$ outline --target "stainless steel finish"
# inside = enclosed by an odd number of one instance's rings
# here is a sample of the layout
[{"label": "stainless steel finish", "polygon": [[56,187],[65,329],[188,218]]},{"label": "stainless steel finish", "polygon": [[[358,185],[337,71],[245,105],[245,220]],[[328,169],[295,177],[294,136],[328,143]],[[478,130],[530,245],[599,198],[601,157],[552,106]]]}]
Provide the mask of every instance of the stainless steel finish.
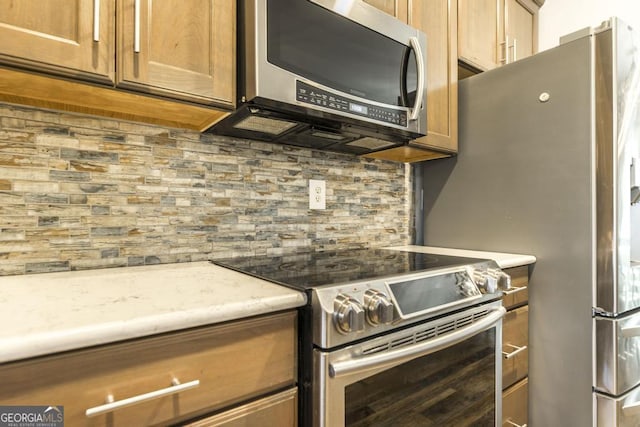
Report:
[{"label": "stainless steel finish", "polygon": [[335,324],[338,330],[343,333],[360,332],[364,330],[365,312],[360,302],[345,294],[339,294],[334,301],[334,318]]},{"label": "stainless steel finish", "polygon": [[[615,425],[599,415],[605,404],[591,392],[600,378],[625,367],[620,365],[625,354],[595,357],[594,350],[606,346],[613,351],[630,351],[630,359],[635,358],[635,347],[610,320],[594,320],[592,312],[619,319],[628,311],[640,307],[640,274],[634,270],[631,248],[640,238],[639,224],[630,220],[639,206],[631,206],[631,157],[638,157],[640,134],[640,57],[637,40],[625,24],[615,20],[555,48],[461,81],[459,85],[459,148],[461,155],[422,167],[425,204],[424,244],[431,246],[464,247],[490,251],[534,254],[538,260],[532,271],[529,289],[529,425],[591,426],[595,417],[604,425]],[[624,378],[608,379],[607,389],[624,389]],[[609,328],[610,338],[600,337],[599,330]],[[636,374],[619,374],[631,383]],[[551,94],[546,103],[539,95]]]},{"label": "stainless steel finish", "polygon": [[[282,90],[286,88],[294,87],[296,79],[362,102],[412,113],[411,109],[374,102],[347,93],[343,93],[308,80],[275,66],[267,61],[267,23],[266,0],[249,0],[246,2],[244,27],[248,33],[246,34],[247,44],[245,48],[246,80],[245,97],[249,100],[258,97],[300,106],[294,90]],[[314,3],[331,10],[353,21],[386,35],[392,39],[409,46],[412,38],[416,38],[421,48],[416,50],[416,59],[419,53],[426,50],[426,36],[417,30],[411,28],[397,19],[361,1],[351,2],[345,8],[345,2],[338,0],[312,0]],[[386,127],[426,134],[426,120],[409,120],[407,128],[387,123]],[[346,112],[340,112],[346,117],[375,123],[379,122]],[[335,114],[335,111],[318,105],[313,109]],[[420,100],[421,106],[426,106],[426,95],[423,90]]]},{"label": "stainless steel finish", "polygon": [[[598,195],[597,216],[597,298],[595,306],[608,312],[616,314],[640,306],[640,282],[632,270],[631,245],[631,194],[630,190],[632,157],[637,157],[640,135],[640,55],[638,42],[627,27],[623,24],[614,26],[610,30],[599,33],[595,39],[596,58],[601,62],[596,64],[596,97],[599,101],[595,104],[597,145],[596,166],[596,191]],[[607,111],[617,111],[615,115],[607,114]]]},{"label": "stainless steel finish", "polygon": [[510,344],[506,345],[516,350],[509,352],[502,352],[504,358],[506,359],[510,359],[517,355],[518,354],[524,351],[529,347],[527,346],[518,346]]},{"label": "stainless steel finish", "polygon": [[386,324],[390,323],[393,319],[394,311],[394,307],[387,295],[374,289],[368,289],[364,295],[364,305],[366,309],[367,320],[371,325]]},{"label": "stainless steel finish", "polygon": [[99,42],[100,40],[100,0],[94,0],[93,5],[93,41],[95,42]]},{"label": "stainless steel finish", "polygon": [[[502,342],[502,318],[504,311],[499,300],[483,306],[471,308],[462,312],[440,318],[435,321],[424,323],[335,351],[325,352],[318,349],[314,350],[314,404],[316,408],[314,415],[314,427],[339,427],[344,426],[345,401],[344,394],[345,387],[349,385],[410,360],[403,356],[374,366],[366,362],[367,366],[354,366],[355,360],[372,348],[388,346],[395,340],[406,340],[406,336],[414,336],[420,332],[440,325],[444,328],[474,316],[487,327],[482,330],[487,330],[493,327],[496,331],[496,342]],[[496,348],[495,360],[496,374],[495,382],[496,410],[498,414],[502,413],[502,380],[501,376],[502,368],[502,358],[499,348]],[[487,326],[485,320],[487,315],[492,316],[493,326]],[[428,341],[418,344],[409,344],[406,348],[411,349],[414,345],[425,346]],[[410,359],[416,358],[422,355],[416,352]],[[501,420],[496,419],[496,427],[501,426]]]},{"label": "stainless steel finish", "polygon": [[635,389],[631,392],[619,397],[613,397],[604,394],[596,393],[597,423],[597,427],[637,427],[640,423],[640,414],[638,411],[638,405],[640,405],[640,389]]},{"label": "stainless steel finish", "polygon": [[173,379],[172,386],[162,389],[138,395],[117,401],[114,401],[114,396],[109,394],[106,399],[107,403],[106,404],[90,408],[85,411],[85,415],[88,417],[93,417],[105,414],[127,407],[176,394],[184,391],[198,387],[200,385],[200,381],[196,380],[181,384],[177,379]]},{"label": "stainless steel finish", "polygon": [[501,321],[507,311],[502,307],[498,307],[491,310],[482,318],[467,326],[450,333],[422,342],[417,342],[413,345],[383,352],[368,356],[363,356],[356,351],[351,351],[348,358],[342,359],[338,356],[330,359],[338,361],[329,363],[329,375],[333,378],[339,378],[347,375],[394,366],[437,351],[463,341],[468,338],[480,332],[495,326],[497,322]]},{"label": "stainless steel finish", "polygon": [[425,80],[426,68],[421,44],[417,37],[410,37],[409,42],[415,53],[417,66],[417,75],[418,79],[417,83],[416,98],[413,106],[411,110],[411,114],[409,118],[410,121],[415,121],[419,118],[425,94]]},{"label": "stainless steel finish", "polygon": [[615,395],[622,394],[640,382],[640,337],[637,333],[640,329],[640,313],[617,319],[612,319],[599,317],[595,317],[596,337],[596,390]]},{"label": "stainless steel finish", "polygon": [[135,0],[134,3],[134,53],[140,53],[140,9],[141,6],[140,3],[141,0]]},{"label": "stainless steel finish", "polygon": [[[311,304],[314,308],[313,313],[313,343],[322,348],[331,348],[349,343],[355,339],[360,339],[391,331],[398,327],[426,320],[432,317],[445,314],[453,308],[463,306],[465,301],[451,305],[443,305],[423,313],[417,313],[406,319],[400,317],[394,308],[394,320],[390,323],[381,323],[374,325],[368,321],[364,321],[364,330],[357,333],[347,333],[339,331],[336,327],[335,313],[336,305],[335,301],[339,294],[347,295],[354,300],[366,307],[365,296],[371,289],[383,294],[392,299],[389,284],[399,280],[398,277],[391,278],[349,283],[334,287],[317,289],[311,294]],[[479,271],[485,271],[490,268],[499,268],[495,261],[488,260],[466,267],[441,268],[436,271],[421,272],[403,275],[401,280],[410,280],[461,271],[468,271],[471,278],[473,273],[471,269]],[[495,293],[484,293],[476,297],[467,299],[467,303],[485,303],[501,297],[502,291],[496,289]]]}]

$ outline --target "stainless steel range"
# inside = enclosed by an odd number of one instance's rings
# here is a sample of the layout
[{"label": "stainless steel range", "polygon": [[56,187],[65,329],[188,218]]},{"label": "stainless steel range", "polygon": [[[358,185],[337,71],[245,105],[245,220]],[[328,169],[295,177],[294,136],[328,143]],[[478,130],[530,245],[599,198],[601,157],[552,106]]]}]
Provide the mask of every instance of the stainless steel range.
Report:
[{"label": "stainless steel range", "polygon": [[442,255],[379,249],[363,249],[337,252],[320,252],[278,257],[269,256],[216,260],[217,264],[306,292],[310,303],[300,312],[300,425],[328,426],[357,425],[444,425],[455,421],[455,425],[498,425],[501,412],[501,345],[502,319],[505,312],[501,304],[502,290],[510,287],[510,279],[494,261]]}]

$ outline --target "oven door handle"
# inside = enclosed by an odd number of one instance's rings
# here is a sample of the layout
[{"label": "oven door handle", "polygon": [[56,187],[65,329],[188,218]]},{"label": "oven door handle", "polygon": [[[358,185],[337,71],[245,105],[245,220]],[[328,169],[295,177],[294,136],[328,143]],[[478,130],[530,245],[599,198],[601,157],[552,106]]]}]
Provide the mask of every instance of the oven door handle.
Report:
[{"label": "oven door handle", "polygon": [[413,345],[382,353],[361,357],[357,357],[347,360],[335,362],[329,364],[329,374],[332,378],[336,378],[357,372],[361,372],[365,371],[393,366],[427,355],[454,345],[495,326],[502,319],[506,312],[505,307],[499,307],[490,311],[488,315],[482,319],[468,326],[447,334]]}]

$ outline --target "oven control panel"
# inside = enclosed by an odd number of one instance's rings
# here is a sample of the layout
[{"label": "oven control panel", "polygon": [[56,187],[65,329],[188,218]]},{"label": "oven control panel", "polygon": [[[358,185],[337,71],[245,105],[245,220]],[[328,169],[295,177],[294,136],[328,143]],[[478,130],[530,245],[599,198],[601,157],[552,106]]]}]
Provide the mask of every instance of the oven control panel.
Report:
[{"label": "oven control panel", "polygon": [[325,348],[384,333],[400,326],[422,321],[449,312],[500,298],[503,290],[510,289],[510,277],[499,268],[494,261],[438,270],[437,274],[424,272],[378,280],[351,283],[312,293],[312,305],[314,309],[314,343]]}]

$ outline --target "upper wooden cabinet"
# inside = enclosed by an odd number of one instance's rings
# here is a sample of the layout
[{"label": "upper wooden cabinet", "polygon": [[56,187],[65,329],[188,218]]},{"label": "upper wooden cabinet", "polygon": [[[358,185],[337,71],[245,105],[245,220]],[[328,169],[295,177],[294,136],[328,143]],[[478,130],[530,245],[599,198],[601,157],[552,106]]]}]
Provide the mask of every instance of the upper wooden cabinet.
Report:
[{"label": "upper wooden cabinet", "polygon": [[497,67],[531,55],[537,51],[537,16],[539,8],[543,1],[523,0],[458,0],[458,55],[461,62],[479,71],[489,70]]},{"label": "upper wooden cabinet", "polygon": [[[235,2],[223,0],[164,1],[140,0],[21,0],[0,2],[0,63],[9,66],[0,68],[0,101],[15,103],[203,131],[229,113],[210,106],[233,109],[235,100]],[[39,73],[24,72],[25,68]]]},{"label": "upper wooden cabinet", "polygon": [[186,2],[179,0],[154,1],[150,0],[118,0],[117,42],[117,86],[204,103],[233,106],[235,94],[235,87],[229,77],[235,73],[235,3],[227,0],[193,0]]},{"label": "upper wooden cabinet", "polygon": [[406,23],[408,18],[408,7],[410,0],[363,0],[364,2],[369,4],[397,18]]},{"label": "upper wooden cabinet", "polygon": [[427,117],[427,136],[413,141],[407,146],[382,151],[366,156],[396,161],[413,162],[445,157],[457,152],[457,40],[457,5],[455,1],[441,0],[409,0],[399,1],[369,0],[367,2],[395,16],[426,34],[428,47],[426,55],[427,77],[426,87],[427,93],[426,113]]},{"label": "upper wooden cabinet", "polygon": [[95,81],[114,82],[115,28],[115,3],[111,1],[77,0],[21,0],[0,2],[0,62],[10,65]]}]

